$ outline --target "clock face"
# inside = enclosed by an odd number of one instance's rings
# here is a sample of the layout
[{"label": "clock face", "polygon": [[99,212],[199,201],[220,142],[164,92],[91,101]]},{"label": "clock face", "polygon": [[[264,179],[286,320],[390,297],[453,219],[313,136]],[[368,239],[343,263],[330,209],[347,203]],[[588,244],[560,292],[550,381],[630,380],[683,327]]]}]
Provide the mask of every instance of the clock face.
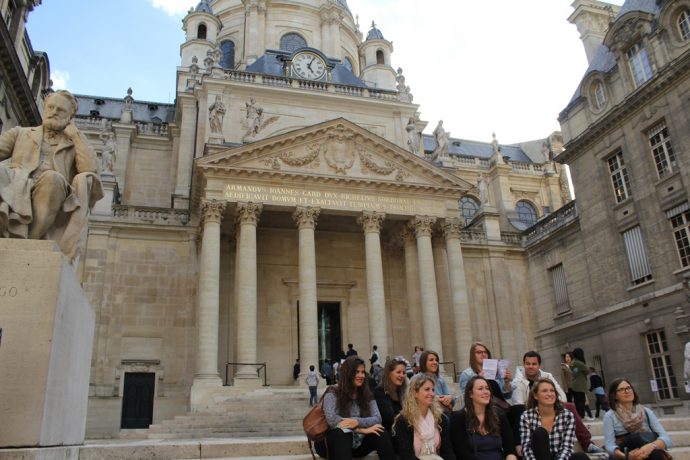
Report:
[{"label": "clock face", "polygon": [[293,58],[292,67],[295,73],[300,77],[305,79],[316,80],[321,78],[326,72],[326,66],[324,61],[317,55],[313,53],[306,52],[300,53]]}]

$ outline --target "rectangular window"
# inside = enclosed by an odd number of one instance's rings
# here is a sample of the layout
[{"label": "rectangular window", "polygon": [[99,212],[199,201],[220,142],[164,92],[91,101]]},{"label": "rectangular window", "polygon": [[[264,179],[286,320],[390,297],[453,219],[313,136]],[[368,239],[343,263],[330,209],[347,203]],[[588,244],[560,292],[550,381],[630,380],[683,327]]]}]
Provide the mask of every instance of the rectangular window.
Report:
[{"label": "rectangular window", "polygon": [[674,154],[668,129],[664,121],[659,124],[650,130],[649,129],[648,136],[650,145],[659,179],[675,170],[677,167],[676,159]]},{"label": "rectangular window", "polygon": [[5,16],[5,21],[7,25],[8,29],[10,29],[11,24],[16,8],[14,2],[14,0],[10,0],[8,4],[8,5]]},{"label": "rectangular window", "polygon": [[671,360],[666,339],[665,332],[662,330],[646,334],[646,339],[652,370],[657,386],[659,399],[663,400],[674,399],[678,398],[678,393],[676,380],[671,363]]},{"label": "rectangular window", "polygon": [[569,311],[570,309],[567,287],[564,269],[562,264],[559,264],[549,269],[555,294],[556,304],[556,313],[561,314]]},{"label": "rectangular window", "polygon": [[627,54],[629,67],[632,74],[635,85],[636,88],[641,85],[652,77],[652,70],[647,50],[639,43],[629,49],[626,54]]},{"label": "rectangular window", "polygon": [[637,285],[652,279],[651,268],[646,255],[645,246],[643,240],[640,226],[636,226],[624,232],[623,237],[631,274],[631,280],[633,285]]},{"label": "rectangular window", "polygon": [[690,266],[690,206],[687,202],[667,212],[667,216],[670,220],[678,253],[680,258],[681,267],[686,267]]},{"label": "rectangular window", "polygon": [[612,183],[617,203],[619,203],[631,196],[631,192],[629,180],[623,157],[622,152],[619,152],[607,160]]},{"label": "rectangular window", "polygon": [[682,11],[678,18],[678,24],[680,31],[682,39],[686,40],[690,39],[690,10],[686,9],[686,10]]}]

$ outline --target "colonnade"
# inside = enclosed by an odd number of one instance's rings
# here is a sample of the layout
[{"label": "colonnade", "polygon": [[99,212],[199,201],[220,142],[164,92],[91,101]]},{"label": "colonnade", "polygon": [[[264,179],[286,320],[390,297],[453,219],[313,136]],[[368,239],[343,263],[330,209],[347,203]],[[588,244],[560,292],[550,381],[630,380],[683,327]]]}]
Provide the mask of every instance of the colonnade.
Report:
[{"label": "colonnade", "polygon": [[[226,207],[225,203],[212,200],[202,202],[201,208],[203,233],[199,275],[198,338],[194,384],[219,385],[221,381],[217,367],[220,270],[220,222]],[[422,323],[423,337],[411,336],[413,343],[421,343],[443,356],[437,287],[431,237],[437,218],[426,216],[414,216],[403,231],[408,304],[411,324]],[[237,344],[237,362],[257,363],[257,260],[256,231],[263,205],[254,203],[237,203],[238,244],[236,266]],[[304,373],[310,364],[318,365],[318,335],[315,230],[321,209],[310,207],[297,207],[293,215],[299,234],[299,285],[300,313],[299,317],[300,357]],[[377,345],[380,356],[388,356],[388,332],[380,235],[385,217],[383,212],[365,211],[357,218],[364,231],[370,342]],[[456,356],[464,356],[471,343],[468,301],[460,237],[461,225],[458,219],[445,219],[441,225],[446,246],[454,324]],[[235,379],[257,379],[257,373],[253,365],[238,368]]]}]

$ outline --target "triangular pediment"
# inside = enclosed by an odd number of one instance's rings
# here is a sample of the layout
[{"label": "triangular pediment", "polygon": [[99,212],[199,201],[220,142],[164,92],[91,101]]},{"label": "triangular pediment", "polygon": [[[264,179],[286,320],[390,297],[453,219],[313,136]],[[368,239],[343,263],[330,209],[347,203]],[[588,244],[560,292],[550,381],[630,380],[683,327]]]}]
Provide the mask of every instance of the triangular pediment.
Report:
[{"label": "triangular pediment", "polygon": [[469,190],[472,185],[398,146],[345,119],[340,118],[242,146],[215,152],[197,160],[196,165],[198,173],[215,175],[224,171],[230,176],[234,170],[261,175],[309,176],[323,179],[387,183],[396,186]]}]

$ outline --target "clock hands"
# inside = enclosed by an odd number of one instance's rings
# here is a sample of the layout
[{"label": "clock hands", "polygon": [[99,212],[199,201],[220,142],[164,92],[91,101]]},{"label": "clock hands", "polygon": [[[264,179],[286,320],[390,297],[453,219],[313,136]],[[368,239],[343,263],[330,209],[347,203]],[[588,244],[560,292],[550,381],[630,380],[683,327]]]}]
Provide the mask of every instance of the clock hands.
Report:
[{"label": "clock hands", "polygon": [[311,65],[315,60],[317,58],[312,58],[312,60],[307,64],[307,68],[313,72],[314,72],[314,71],[311,66]]}]

